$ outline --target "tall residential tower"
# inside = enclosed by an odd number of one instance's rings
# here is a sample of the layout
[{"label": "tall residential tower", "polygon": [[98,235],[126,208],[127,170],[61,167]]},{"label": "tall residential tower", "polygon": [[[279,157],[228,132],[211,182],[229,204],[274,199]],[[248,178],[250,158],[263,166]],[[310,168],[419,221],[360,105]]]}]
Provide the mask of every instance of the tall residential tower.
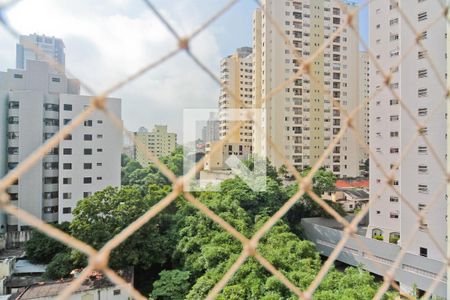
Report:
[{"label": "tall residential tower", "polygon": [[[352,10],[352,5],[328,0],[285,1],[265,0],[263,2],[270,19],[260,10],[255,11],[253,23],[253,79],[254,107],[263,109],[262,125],[264,134],[253,134],[255,150],[268,157],[278,168],[283,164],[285,159],[290,160],[299,170],[316,164],[324,151],[338,133],[345,121],[342,114],[333,103],[331,98],[324,90],[323,85],[340,104],[343,109],[350,112],[359,105],[358,62],[358,40],[350,29],[345,29],[310,65],[310,72],[314,78],[304,75],[272,95],[271,91],[277,88],[299,70],[302,61],[315,53],[341,24],[346,21],[346,16],[341,4]],[[355,177],[359,175],[360,148],[352,132],[348,131],[324,162],[324,166],[338,176],[347,177]],[[278,23],[294,49],[286,44],[284,38],[270,21]],[[269,138],[285,153],[286,157],[280,157],[268,140]]]}]

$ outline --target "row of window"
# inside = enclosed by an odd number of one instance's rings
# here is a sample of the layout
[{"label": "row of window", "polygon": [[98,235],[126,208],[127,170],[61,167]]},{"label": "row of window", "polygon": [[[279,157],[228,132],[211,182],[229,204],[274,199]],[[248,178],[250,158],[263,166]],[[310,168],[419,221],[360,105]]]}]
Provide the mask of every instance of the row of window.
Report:
[{"label": "row of window", "polygon": [[[85,156],[86,155],[92,155],[93,153],[93,149],[91,148],[85,148],[83,152]],[[63,154],[66,155],[72,155],[72,148],[64,148],[63,150]],[[99,153],[103,152],[103,150],[102,148],[98,148],[97,151]]]},{"label": "row of window", "polygon": [[[63,169],[66,170],[72,170],[72,163],[63,163]],[[87,170],[92,169],[93,165],[92,163],[84,163],[83,166],[84,169]],[[96,166],[102,166],[102,163],[96,163]],[[58,164],[57,162],[56,164]]]}]

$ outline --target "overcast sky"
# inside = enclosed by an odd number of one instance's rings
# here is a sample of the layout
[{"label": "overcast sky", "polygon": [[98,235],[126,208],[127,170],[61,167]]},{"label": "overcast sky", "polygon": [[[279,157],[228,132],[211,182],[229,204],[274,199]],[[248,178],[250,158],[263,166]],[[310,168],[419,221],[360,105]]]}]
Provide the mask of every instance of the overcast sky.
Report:
[{"label": "overcast sky", "polygon": [[[78,78],[100,92],[126,76],[131,74],[147,63],[154,61],[169,51],[177,48],[177,42],[141,0],[23,0],[6,12],[6,18],[17,31],[23,34],[37,33],[63,38],[66,48],[66,68]],[[128,130],[137,130],[141,125],[150,129],[155,124],[169,124],[169,129],[180,134],[182,130],[182,113],[184,108],[217,108],[219,87],[184,54],[180,53],[175,58],[152,70],[113,94],[113,96],[122,98],[122,117]],[[221,57],[231,54],[237,47],[251,46],[252,34],[252,14],[256,6],[254,0],[241,0],[226,14],[192,41],[191,50],[202,61],[217,74]],[[226,4],[229,0],[154,0],[152,2],[177,30],[182,36],[190,33],[203,23],[206,19]],[[15,67],[15,40],[0,27],[0,71]],[[363,28],[367,26],[367,17],[365,12],[361,17]]]}]

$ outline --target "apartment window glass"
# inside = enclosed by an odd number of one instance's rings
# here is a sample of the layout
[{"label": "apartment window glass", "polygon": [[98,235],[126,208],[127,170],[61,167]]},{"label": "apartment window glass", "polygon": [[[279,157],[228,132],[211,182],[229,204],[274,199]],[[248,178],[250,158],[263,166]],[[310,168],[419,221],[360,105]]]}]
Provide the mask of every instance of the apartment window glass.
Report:
[{"label": "apartment window glass", "polygon": [[84,140],[87,141],[92,141],[92,135],[90,134],[85,134],[84,136]]},{"label": "apartment window glass", "polygon": [[427,108],[419,108],[418,111],[418,115],[421,116],[426,116],[427,114]]},{"label": "apartment window glass", "polygon": [[54,77],[52,78],[52,82],[59,83],[61,81],[60,78]]},{"label": "apartment window glass", "polygon": [[69,134],[63,138],[65,139],[63,140],[72,140],[72,136],[73,135]]},{"label": "apartment window glass", "polygon": [[83,197],[86,198],[92,195],[92,193],[90,192],[83,192]]},{"label": "apartment window glass", "polygon": [[63,194],[63,199],[71,199],[72,197],[72,193],[68,192],[64,193]]},{"label": "apartment window glass", "polygon": [[418,146],[418,153],[421,154],[427,154],[427,146]]},{"label": "apartment window glass", "polygon": [[72,148],[64,148],[63,150],[63,154],[66,155],[72,155]]},{"label": "apartment window glass", "polygon": [[63,169],[66,170],[71,170],[72,168],[72,164],[70,163],[64,163],[63,165]]},{"label": "apartment window glass", "polygon": [[427,69],[420,69],[422,70],[418,70],[418,78],[426,78],[428,75]]},{"label": "apartment window glass", "polygon": [[390,198],[390,202],[396,203],[399,202],[399,198],[396,196],[391,196]]},{"label": "apartment window glass", "polygon": [[63,214],[70,214],[71,212],[71,207],[64,207],[63,210]]},{"label": "apartment window glass", "polygon": [[84,185],[85,184],[89,184],[92,183],[92,178],[90,177],[84,177],[83,180]]},{"label": "apartment window glass", "polygon": [[424,174],[428,173],[428,167],[425,165],[419,165],[418,167],[418,171],[420,174]]},{"label": "apartment window glass", "polygon": [[390,132],[390,136],[393,137],[398,137],[399,136],[399,132],[397,131],[393,131],[395,132]]},{"label": "apartment window glass", "polygon": [[63,178],[63,184],[67,185],[72,184],[72,178]]},{"label": "apartment window glass", "polygon": [[64,125],[66,125],[70,123],[71,121],[71,119],[64,119],[63,122]]},{"label": "apartment window glass", "polygon": [[64,104],[64,106],[63,106],[65,111],[72,111],[72,105],[70,104]]},{"label": "apartment window glass", "polygon": [[426,12],[422,12],[418,14],[418,19],[419,23],[421,21],[427,20],[427,12],[425,11]]},{"label": "apartment window glass", "polygon": [[92,149],[90,148],[85,148],[84,151],[84,155],[92,155]]},{"label": "apartment window glass", "polygon": [[420,256],[426,257],[428,256],[428,252],[427,248],[421,247],[420,248]]},{"label": "apartment window glass", "polygon": [[426,97],[428,94],[428,89],[426,88],[422,88],[418,90],[418,97]]},{"label": "apartment window glass", "polygon": [[83,165],[84,169],[92,169],[92,163],[84,163],[84,167]]},{"label": "apartment window glass", "polygon": [[93,120],[85,120],[84,122],[84,126],[88,127],[92,127],[93,122],[91,121]]},{"label": "apartment window glass", "polygon": [[428,187],[427,185],[419,184],[418,187],[418,192],[421,193],[428,193],[429,189],[428,191]]}]

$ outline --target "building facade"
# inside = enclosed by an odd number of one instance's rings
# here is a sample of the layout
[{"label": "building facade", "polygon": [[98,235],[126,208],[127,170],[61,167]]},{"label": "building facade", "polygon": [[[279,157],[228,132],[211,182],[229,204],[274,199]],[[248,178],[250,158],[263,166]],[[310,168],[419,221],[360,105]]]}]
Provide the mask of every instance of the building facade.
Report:
[{"label": "building facade", "polygon": [[224,136],[230,135],[228,142],[235,144],[243,144],[250,145],[252,142],[252,123],[248,121],[243,122],[240,127],[236,132],[232,132],[232,128],[237,122],[232,110],[238,110],[248,108],[252,108],[253,100],[253,91],[252,87],[253,71],[253,61],[252,48],[248,47],[242,47],[237,49],[235,53],[224,58],[220,63],[221,71],[221,79],[223,84],[226,88],[221,87],[221,93],[219,99],[220,140],[226,137]]},{"label": "building facade", "polygon": [[[306,58],[315,53],[319,48],[346,19],[345,14],[340,5],[347,4],[326,0],[285,1],[265,0],[263,3],[267,11],[280,26],[295,49],[288,46],[284,39],[261,10],[255,12],[253,22],[253,98],[254,107],[263,110],[262,125],[262,133],[254,132],[253,141],[255,150],[268,157],[276,167],[280,167],[288,158],[299,170],[314,165],[344,124],[345,119],[324,90],[323,85],[340,104],[343,109],[350,112],[359,105],[358,62],[358,40],[350,29],[343,30],[342,34],[311,63],[310,69],[315,78],[304,75],[275,94],[270,93],[299,70],[301,63],[297,56]],[[334,149],[332,155],[325,160],[324,166],[340,177],[355,177],[359,175],[360,146],[349,130]],[[281,158],[267,139],[271,140],[286,156]]]},{"label": "building facade", "polygon": [[[59,64],[60,69],[64,70],[65,66],[65,54],[64,49],[65,47],[62,39],[57,38],[53,37],[48,37],[44,35],[30,34],[32,35],[23,35],[19,37],[19,42],[16,46],[16,69],[26,69],[28,59],[29,60],[49,61],[46,55],[57,63]],[[56,68],[50,68],[51,72],[56,72]],[[35,51],[34,47],[38,48],[42,53]]]},{"label": "building facade", "polygon": [[210,117],[209,118],[206,122],[206,127],[205,125],[202,129],[202,139],[203,143],[218,141],[219,139],[219,122],[217,114],[213,113],[210,113]]},{"label": "building facade", "polygon": [[[47,222],[53,223],[72,220],[71,212],[77,201],[83,199],[83,191],[95,192],[109,185],[120,186],[120,155],[122,144],[122,136],[112,123],[108,123],[105,116],[101,116],[94,112],[93,117],[104,120],[104,127],[92,130],[92,142],[97,146],[93,149],[104,149],[102,154],[95,153],[99,162],[104,162],[107,166],[94,168],[95,178],[104,177],[103,181],[94,180],[89,183],[83,180],[86,171],[82,171],[82,165],[91,162],[93,157],[83,151],[86,141],[82,131],[87,134],[88,128],[79,128],[70,136],[71,140],[61,142],[59,146],[50,151],[36,163],[12,186],[8,190],[12,203]],[[68,79],[65,75],[53,73],[47,63],[35,60],[27,60],[26,70],[10,69],[5,72],[0,72],[0,106],[3,107],[0,124],[6,124],[2,129],[1,135],[7,138],[1,152],[6,172],[13,169],[43,144],[89,104],[89,97],[79,95],[80,88],[77,80]],[[6,227],[8,231],[25,230],[29,227],[21,220],[8,215],[6,219]],[[121,116],[120,99],[107,99],[107,105],[116,115]],[[72,165],[70,184],[64,184],[66,165]],[[104,135],[103,141],[96,138],[100,134]],[[71,142],[71,147],[65,147]],[[69,106],[72,110],[68,111]]]},{"label": "building facade", "polygon": [[176,133],[172,133],[168,132],[167,125],[156,125],[150,133],[146,128],[142,127],[135,134],[136,139],[140,145],[136,144],[136,160],[143,166],[147,166],[151,161],[148,157],[148,151],[151,151],[154,155],[158,157],[167,156],[171,154],[175,149],[177,144],[177,137]]},{"label": "building facade", "polygon": [[[446,18],[440,17],[442,13],[441,6],[431,1],[399,1],[398,4],[405,15],[401,15],[393,3],[377,0],[369,4],[370,48],[384,72],[392,72],[390,87],[395,93],[384,87],[385,79],[372,61],[370,65],[370,92],[379,94],[370,102],[370,144],[375,154],[376,161],[371,158],[370,179],[371,201],[373,205],[370,211],[370,223],[367,236],[381,236],[386,243],[393,236],[399,236],[399,245],[412,255],[427,257],[442,262],[444,258],[439,249],[446,249],[447,239],[447,197],[445,186],[447,177],[443,172],[435,156],[445,164],[447,156],[447,115],[446,90],[439,83],[447,77],[447,27]],[[412,208],[390,188],[382,189],[386,179],[376,164],[388,172],[394,174],[393,185],[410,204]],[[410,28],[410,24],[421,33],[419,39],[425,48],[417,47],[411,48],[416,42],[416,37]],[[418,219],[413,209],[417,211],[427,210],[426,222],[418,223]],[[434,61],[437,73],[432,70],[427,57]],[[420,130],[410,114],[424,125]],[[421,137],[414,139],[418,134],[423,135],[429,140],[429,144]],[[412,288],[403,284],[404,291]],[[429,234],[433,235],[437,244],[431,239]],[[401,106],[397,94],[405,106]],[[403,61],[398,65],[401,57]]]},{"label": "building facade", "polygon": [[[361,109],[359,115],[359,119],[360,125],[358,128],[361,130],[360,133],[363,138],[366,145],[369,146],[369,122],[370,114],[369,110],[370,90],[370,60],[368,52],[361,50],[359,58],[359,72],[360,76],[359,85],[359,95],[361,103]],[[368,152],[366,148],[362,147],[360,152],[361,158],[364,161],[369,158]]]}]

